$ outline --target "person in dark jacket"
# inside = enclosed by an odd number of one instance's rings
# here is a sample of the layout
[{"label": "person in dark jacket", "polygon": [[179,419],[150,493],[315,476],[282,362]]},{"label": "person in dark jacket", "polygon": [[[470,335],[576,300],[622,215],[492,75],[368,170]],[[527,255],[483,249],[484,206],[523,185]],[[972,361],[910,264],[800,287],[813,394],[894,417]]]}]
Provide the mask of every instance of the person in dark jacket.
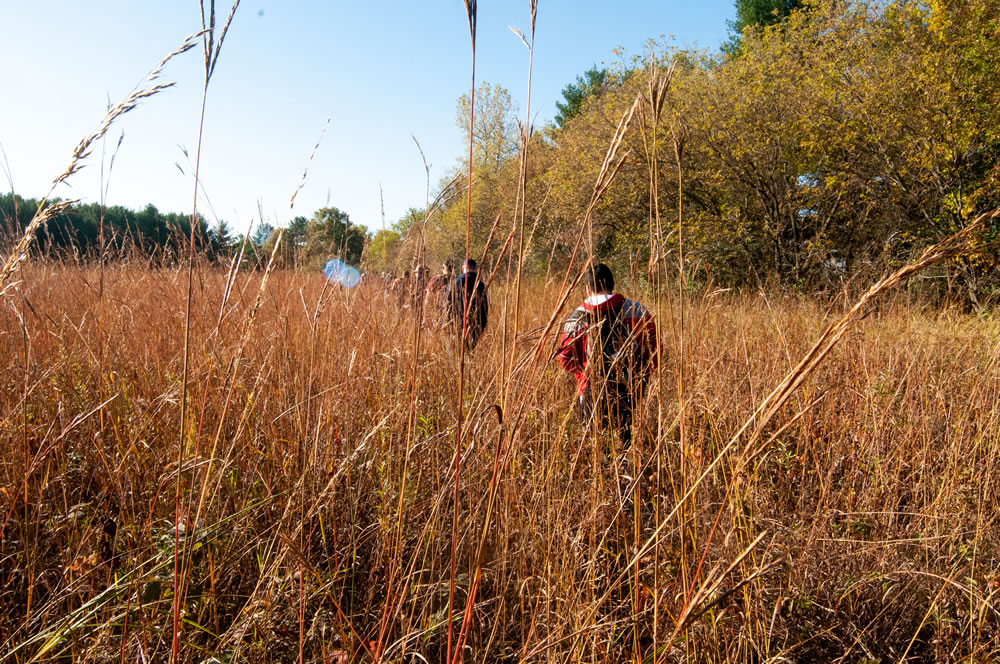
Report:
[{"label": "person in dark jacket", "polygon": [[614,276],[609,267],[602,263],[587,267],[584,276],[586,300],[570,314],[563,327],[557,357],[563,368],[575,375],[578,391],[578,409],[585,426],[589,427],[598,422],[618,432],[623,442],[627,444],[631,439],[632,418],[650,376],[655,367],[657,342],[655,324],[647,309],[639,303],[614,292]]},{"label": "person in dark jacket", "polygon": [[479,277],[476,260],[469,258],[463,264],[463,273],[449,284],[447,292],[448,314],[448,322],[463,339],[467,352],[474,349],[486,327],[488,319],[488,303],[486,289]]}]

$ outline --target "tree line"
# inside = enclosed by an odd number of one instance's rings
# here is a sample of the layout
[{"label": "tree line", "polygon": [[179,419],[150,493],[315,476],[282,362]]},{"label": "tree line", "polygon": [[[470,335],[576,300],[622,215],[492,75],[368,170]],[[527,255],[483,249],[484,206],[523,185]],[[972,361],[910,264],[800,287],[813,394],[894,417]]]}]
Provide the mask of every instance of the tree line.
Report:
[{"label": "tree line", "polygon": [[[54,217],[38,231],[34,250],[41,255],[86,259],[96,258],[101,253],[103,229],[103,247],[107,258],[135,258],[169,264],[185,256],[191,233],[191,214],[159,211],[152,203],[137,211],[121,206],[102,207],[99,203],[80,203],[69,206],[65,213]],[[360,264],[369,236],[366,228],[351,223],[349,216],[334,206],[318,209],[311,218],[300,216],[292,220],[285,229],[276,259],[281,267],[317,267],[330,257],[337,256],[352,264]],[[251,229],[246,238],[234,233],[227,222],[219,219],[213,226],[198,214],[194,234],[197,253],[211,260],[228,260],[241,250],[248,262],[260,264],[269,258],[278,236],[277,229],[266,222]],[[0,237],[16,240],[37,211],[40,201],[9,194],[0,195]]]},{"label": "tree line", "polygon": [[[151,203],[138,212],[118,205],[103,207],[96,203],[79,203],[70,206],[63,214],[56,216],[38,230],[34,246],[36,252],[44,255],[89,257],[98,255],[103,225],[105,250],[115,255],[140,253],[144,256],[169,261],[182,254],[190,235],[191,215],[160,211]],[[41,202],[8,193],[0,195],[0,228],[8,239],[17,239],[37,211]],[[224,250],[224,244],[232,239],[226,225],[221,224],[221,237],[199,216],[196,220],[195,238],[199,251],[216,255]]]}]

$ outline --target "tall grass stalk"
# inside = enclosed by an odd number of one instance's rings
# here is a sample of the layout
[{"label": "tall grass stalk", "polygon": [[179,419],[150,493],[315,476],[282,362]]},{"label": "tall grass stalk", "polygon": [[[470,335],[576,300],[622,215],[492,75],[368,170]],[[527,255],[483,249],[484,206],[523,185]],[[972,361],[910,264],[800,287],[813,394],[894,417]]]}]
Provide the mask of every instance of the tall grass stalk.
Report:
[{"label": "tall grass stalk", "polygon": [[[677,284],[678,292],[677,349],[678,357],[676,375],[677,408],[680,414],[679,429],[681,455],[680,462],[681,488],[687,488],[689,473],[688,463],[690,455],[685,413],[686,405],[685,396],[686,336],[685,329],[685,293],[687,284],[684,248],[683,204],[684,190],[683,169],[684,135],[681,119],[670,124],[670,134],[676,171],[677,229]],[[689,541],[685,538],[682,542],[681,561],[682,586],[688,588],[684,599],[685,603],[689,602],[694,581],[687,578],[689,567],[689,553],[697,546],[697,542]],[[680,521],[685,523],[688,506],[686,500],[680,506]],[[692,506],[692,511],[696,511],[696,506]]]},{"label": "tall grass stalk", "polygon": [[[670,83],[674,70],[673,63],[663,72],[651,53],[648,74],[647,104],[640,107],[640,130],[647,162],[649,182],[649,233],[650,255],[647,273],[650,284],[656,293],[662,293],[665,271],[661,272],[661,259],[665,260],[663,226],[660,214],[659,171],[659,126]],[[665,432],[663,427],[665,414],[662,390],[656,390],[653,395],[656,403],[656,424],[655,441],[661,441]],[[660,609],[660,597],[653,597],[653,623],[652,646],[655,653],[659,643]],[[663,466],[663,456],[657,445],[653,452],[656,461],[654,495],[660,495],[662,490]],[[640,486],[637,482],[635,486],[633,517],[634,536],[637,541],[640,536],[640,519],[639,506],[641,502]],[[663,385],[664,359],[661,355],[663,344],[658,342],[656,348],[656,385]],[[662,298],[657,296],[655,304],[656,320],[661,322],[659,334],[663,333],[662,324],[665,312]],[[640,582],[637,569],[633,581],[633,610],[638,610]],[[660,547],[655,547],[654,552],[654,587],[659,588],[659,563]],[[639,468],[638,446],[634,446],[632,452],[632,468]],[[679,419],[683,420],[682,394],[678,393],[678,405]],[[654,503],[654,520],[658,521],[660,501]],[[682,367],[683,357],[682,353],[679,357],[678,367]],[[634,642],[639,637],[634,630]]]},{"label": "tall grass stalk", "polygon": [[[468,333],[468,310],[465,310],[461,324],[458,342],[458,368],[457,385],[454,481],[451,553],[447,618],[448,631],[446,656],[448,664],[454,661],[461,661],[461,651],[457,649],[453,650],[453,624],[455,585],[457,570],[461,456],[464,428],[464,404],[465,340]],[[471,69],[468,156],[468,166],[466,208],[466,229],[465,262],[470,258],[472,199],[475,109],[476,34],[477,22],[477,0],[464,0],[471,42]]]},{"label": "tall grass stalk", "polygon": [[[528,5],[530,23],[529,38],[525,38],[522,32],[512,26],[511,30],[519,37],[529,51],[528,64],[525,118],[520,133],[519,168],[515,201],[515,212],[512,223],[517,227],[517,271],[514,280],[513,335],[514,341],[520,332],[521,280],[525,255],[525,243],[524,230],[527,189],[527,172],[529,148],[532,131],[531,112],[531,100],[534,48],[538,5],[538,0],[529,0]],[[507,307],[509,289],[505,289],[505,301],[503,321],[503,340],[505,352],[508,337],[507,324],[509,318]],[[507,385],[516,359],[516,343],[511,344],[509,367],[503,384]],[[505,388],[501,403],[505,410],[508,406],[509,393]]]},{"label": "tall grass stalk", "polygon": [[[180,541],[182,509],[181,502],[182,478],[187,442],[187,412],[191,323],[191,305],[194,278],[196,230],[199,226],[197,208],[200,179],[200,169],[205,115],[209,85],[220,55],[222,46],[240,1],[235,0],[216,42],[216,25],[215,0],[209,0],[209,11],[206,21],[206,8],[204,0],[199,0],[202,24],[201,38],[203,49],[204,75],[202,90],[194,170],[194,181],[187,267],[187,292],[184,321],[184,346],[181,385],[181,398],[178,441],[177,474],[175,488],[174,586],[172,640],[170,662],[177,662],[180,654],[180,616],[186,593],[185,579],[186,571],[181,565]],[[201,439],[196,438],[195,443],[196,454]]]}]

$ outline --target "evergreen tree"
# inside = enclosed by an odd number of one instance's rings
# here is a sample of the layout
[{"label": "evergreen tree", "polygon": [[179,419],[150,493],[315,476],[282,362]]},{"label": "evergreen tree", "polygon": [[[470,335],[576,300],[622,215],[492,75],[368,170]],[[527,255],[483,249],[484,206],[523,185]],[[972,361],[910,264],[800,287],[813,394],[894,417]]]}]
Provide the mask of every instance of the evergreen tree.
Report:
[{"label": "evergreen tree", "polygon": [[233,236],[230,227],[224,220],[220,218],[210,232],[210,237],[213,249],[216,253],[224,255],[227,254],[233,243]]},{"label": "evergreen tree", "polygon": [[554,119],[557,127],[561,128],[570,119],[580,113],[585,99],[589,96],[598,92],[607,80],[607,69],[598,69],[596,65],[580,76],[576,76],[576,81],[563,88],[562,93],[565,102],[556,102],[558,112]]}]

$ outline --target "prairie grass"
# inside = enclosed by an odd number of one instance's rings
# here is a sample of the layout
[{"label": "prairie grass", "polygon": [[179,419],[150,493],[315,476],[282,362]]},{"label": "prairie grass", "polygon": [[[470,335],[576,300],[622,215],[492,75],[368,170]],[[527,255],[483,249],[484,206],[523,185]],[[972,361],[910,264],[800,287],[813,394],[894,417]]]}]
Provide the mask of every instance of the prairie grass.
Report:
[{"label": "prairie grass", "polygon": [[[630,448],[614,436],[582,432],[574,411],[572,381],[550,359],[553,327],[575,302],[571,269],[544,282],[497,268],[491,328],[473,354],[371,283],[346,291],[302,270],[240,274],[197,262],[193,203],[187,263],[171,269],[137,261],[95,266],[28,259],[34,231],[60,208],[42,206],[0,272],[0,661],[459,662],[989,661],[1000,656],[998,493],[998,330],[995,323],[923,306],[902,294],[872,310],[869,300],[958,245],[952,243],[877,283],[854,308],[786,294],[697,293],[685,280],[683,251],[677,251],[679,284],[667,281],[656,166],[650,172],[653,288],[626,287],[657,312],[663,355]],[[657,164],[657,131],[669,136],[682,173],[683,125],[658,128],[669,71],[621,117],[576,238],[570,265],[595,252],[591,214],[628,155],[618,153],[633,116],[653,140],[643,147]],[[203,29],[172,54],[78,147],[56,185],[70,177],[117,118],[170,85],[156,82],[165,63],[202,41],[205,66],[201,111],[237,1],[218,33],[214,3],[201,3]],[[526,115],[513,223],[495,265],[524,248],[526,166],[530,119]],[[472,45],[472,96],[475,91],[476,1],[465,0]],[[531,1],[529,57],[529,88],[537,3]],[[471,224],[471,140],[465,251]],[[678,246],[683,249],[683,215],[678,204]]]},{"label": "prairie grass", "polygon": [[[923,306],[900,292],[850,329],[747,450],[719,454],[842,312],[841,307],[798,296],[712,292],[685,296],[683,413],[677,407],[678,297],[624,287],[661,312],[662,370],[650,390],[636,443],[623,451],[612,437],[585,437],[572,410],[573,383],[529,334],[504,341],[495,319],[476,352],[464,359],[464,436],[456,436],[458,354],[453,339],[429,327],[415,335],[413,314],[370,284],[351,291],[328,287],[320,274],[273,272],[253,313],[262,274],[238,274],[229,296],[227,271],[206,266],[194,272],[185,449],[178,450],[177,422],[182,391],[187,270],[106,265],[103,324],[98,327],[98,268],[34,261],[22,265],[17,290],[0,311],[0,660],[165,661],[171,656],[174,550],[179,541],[188,555],[179,657],[183,661],[283,662],[304,661],[441,661],[446,660],[453,517],[458,512],[453,634],[467,661],[987,661],[1000,655],[998,495],[1000,344],[996,322]],[[524,279],[520,329],[545,327],[562,296],[558,289]],[[462,442],[457,506],[454,501],[455,445]],[[174,493],[179,476],[184,517],[176,527]]]}]

